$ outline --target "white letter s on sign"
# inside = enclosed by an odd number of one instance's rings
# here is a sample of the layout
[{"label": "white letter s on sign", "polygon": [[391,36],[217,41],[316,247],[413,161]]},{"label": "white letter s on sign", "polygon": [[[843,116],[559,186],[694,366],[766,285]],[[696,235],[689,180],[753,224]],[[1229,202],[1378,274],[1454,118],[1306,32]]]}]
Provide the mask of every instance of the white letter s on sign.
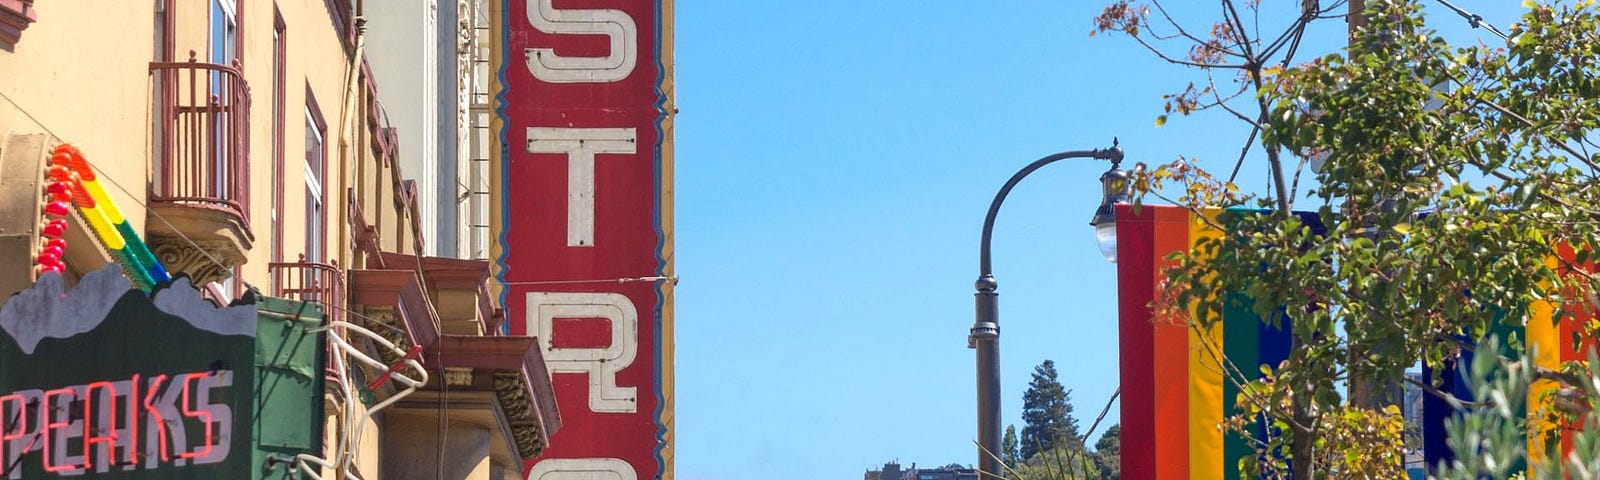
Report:
[{"label": "white letter s on sign", "polygon": [[540,31],[552,34],[601,34],[610,38],[610,51],[606,57],[565,57],[556,54],[552,48],[530,48],[525,50],[525,59],[530,72],[538,79],[553,83],[606,83],[620,81],[628,77],[634,69],[638,57],[637,45],[638,29],[632,18],[622,10],[606,9],[580,10],[559,10],[553,7],[552,0],[528,0],[527,16],[531,25]]}]

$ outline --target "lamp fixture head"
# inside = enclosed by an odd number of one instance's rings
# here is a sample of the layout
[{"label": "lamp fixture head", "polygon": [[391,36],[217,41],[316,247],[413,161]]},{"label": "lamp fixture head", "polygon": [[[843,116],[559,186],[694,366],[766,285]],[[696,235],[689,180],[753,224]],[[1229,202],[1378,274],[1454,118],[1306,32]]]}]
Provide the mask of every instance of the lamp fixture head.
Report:
[{"label": "lamp fixture head", "polygon": [[1115,205],[1121,203],[1127,203],[1131,195],[1131,186],[1129,174],[1122,170],[1114,163],[1112,167],[1100,177],[1103,189],[1103,198],[1090,223],[1095,229],[1096,240],[1102,254],[1110,263],[1116,263],[1117,259],[1116,228],[1116,216]]}]

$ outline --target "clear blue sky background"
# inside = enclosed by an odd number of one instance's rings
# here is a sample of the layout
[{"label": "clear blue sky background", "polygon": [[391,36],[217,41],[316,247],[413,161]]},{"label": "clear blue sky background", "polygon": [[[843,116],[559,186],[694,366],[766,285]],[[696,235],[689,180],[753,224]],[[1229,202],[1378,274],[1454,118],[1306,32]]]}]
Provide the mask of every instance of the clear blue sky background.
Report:
[{"label": "clear blue sky background", "polygon": [[[982,216],[995,192],[1018,168],[1050,152],[1105,147],[1118,136],[1132,162],[1166,163],[1183,154],[1225,177],[1248,133],[1244,124],[1218,114],[1176,119],[1157,129],[1163,94],[1179,91],[1200,73],[1163,63],[1124,36],[1088,36],[1092,19],[1107,0],[909,1],[678,1],[677,240],[677,475],[687,480],[782,479],[853,479],[891,459],[925,466],[975,463],[974,355],[964,342],[971,320]],[[1100,199],[1098,178],[1106,163],[1072,159],[1036,172],[1011,193],[995,229],[994,268],[1000,284],[1004,418],[1020,427],[1021,396],[1034,364],[1053,358],[1085,428],[1118,385],[1115,268],[1100,257],[1088,222]],[[1430,1],[1430,22],[1453,42],[1498,41]],[[1336,51],[1344,42],[1344,22],[1327,20],[1308,32],[1299,59]],[[1518,1],[1460,0],[1456,3],[1504,29],[1517,19]],[[1215,2],[1171,1],[1175,14],[1203,33],[1219,15]],[[1288,23],[1299,1],[1266,1],[1263,32]],[[1251,160],[1239,178],[1244,190],[1264,191],[1264,162]]]}]

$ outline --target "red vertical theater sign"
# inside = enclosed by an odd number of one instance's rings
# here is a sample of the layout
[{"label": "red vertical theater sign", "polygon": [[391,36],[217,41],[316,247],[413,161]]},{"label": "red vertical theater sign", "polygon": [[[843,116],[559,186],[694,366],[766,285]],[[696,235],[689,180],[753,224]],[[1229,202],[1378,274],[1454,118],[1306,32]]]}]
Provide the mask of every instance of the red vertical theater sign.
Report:
[{"label": "red vertical theater sign", "polygon": [[672,479],[672,323],[672,260],[671,55],[672,0],[503,0],[496,19],[500,27],[498,121],[501,144],[498,178],[498,272],[512,333],[538,336],[552,377],[562,423],[543,455],[523,466],[531,480],[614,478],[618,480]]}]

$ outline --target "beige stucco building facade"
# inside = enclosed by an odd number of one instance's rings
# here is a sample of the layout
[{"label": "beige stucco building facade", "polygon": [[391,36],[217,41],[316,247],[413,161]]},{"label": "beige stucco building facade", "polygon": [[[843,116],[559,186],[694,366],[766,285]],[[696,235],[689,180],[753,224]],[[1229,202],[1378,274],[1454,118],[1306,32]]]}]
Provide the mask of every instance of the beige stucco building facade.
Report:
[{"label": "beige stucco building facade", "polygon": [[[498,335],[504,314],[488,293],[488,262],[423,255],[438,229],[422,219],[421,206],[439,203],[435,195],[407,179],[397,160],[406,132],[389,125],[379,92],[384,79],[374,77],[364,58],[362,13],[359,0],[0,0],[0,201],[0,301],[37,280],[49,152],[62,142],[76,145],[95,168],[99,182],[167,271],[189,275],[219,304],[252,292],[321,303],[330,320],[363,325],[416,352],[429,372],[429,384],[366,423],[361,440],[335,468],[365,479],[447,478],[518,479],[523,461],[538,456],[560,421],[536,339]],[[328,371],[324,444],[330,452],[348,435],[345,419],[360,415],[370,403],[345,401],[339,389],[358,389],[383,372],[353,368],[348,372]],[[68,282],[117,259],[94,236],[82,215],[70,215],[63,261]],[[362,394],[378,403],[397,393],[391,385]]]}]

